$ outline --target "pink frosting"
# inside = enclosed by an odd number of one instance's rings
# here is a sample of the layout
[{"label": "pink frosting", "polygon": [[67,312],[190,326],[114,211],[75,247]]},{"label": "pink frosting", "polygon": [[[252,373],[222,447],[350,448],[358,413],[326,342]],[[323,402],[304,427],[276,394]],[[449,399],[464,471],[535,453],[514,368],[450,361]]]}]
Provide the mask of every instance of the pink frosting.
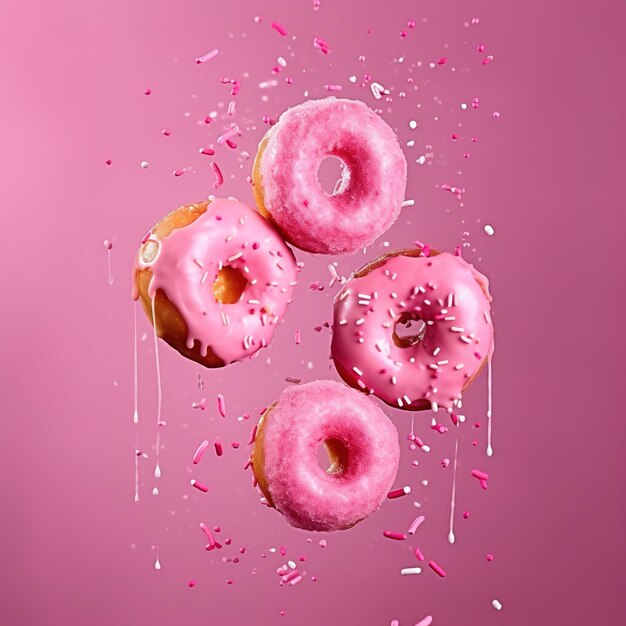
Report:
[{"label": "pink frosting", "polygon": [[[292,526],[313,531],[330,531],[348,528],[376,511],[387,495],[397,474],[400,453],[397,430],[391,421],[375,403],[343,384],[333,381],[316,381],[304,385],[289,387],[282,392],[277,402],[263,418],[264,474],[273,503]],[[327,472],[318,465],[317,450],[324,441],[339,441],[346,454],[342,464],[334,466]]]},{"label": "pink frosting", "polygon": [[[388,229],[398,216],[406,192],[407,164],[394,131],[363,102],[329,97],[321,100],[305,102],[284,112],[277,123],[268,133],[268,140],[261,162],[262,187],[265,207],[287,240],[302,249],[310,252],[332,254],[350,253],[367,246]],[[343,183],[332,196],[324,192],[318,181],[318,171],[323,159],[330,156],[338,157],[345,165]]]},{"label": "pink frosting", "polygon": [[[138,269],[149,267],[153,274],[149,287],[149,295],[153,299],[160,288],[184,318],[188,330],[187,347],[191,349],[198,341],[204,356],[209,348],[226,364],[249,357],[270,343],[276,326],[284,314],[296,284],[296,264],[292,253],[269,223],[257,213],[242,203],[231,199],[214,199],[203,214],[190,224],[159,240],[154,234],[150,234],[148,240],[158,243],[158,254],[151,263],[143,263],[140,253],[135,263]],[[214,297],[212,286],[221,268],[228,266],[239,270],[249,281],[237,303],[223,304]]]},{"label": "pink frosting", "polygon": [[[390,405],[408,410],[417,399],[430,403],[433,410],[443,407],[450,409],[460,400],[463,387],[492,353],[494,346],[487,279],[459,256],[442,253],[431,257],[391,256],[367,275],[350,279],[335,299],[332,344],[332,356],[344,380],[367,393],[372,393]],[[423,339],[407,347],[398,346],[394,340],[395,327],[405,314],[421,319],[425,325]]]}]

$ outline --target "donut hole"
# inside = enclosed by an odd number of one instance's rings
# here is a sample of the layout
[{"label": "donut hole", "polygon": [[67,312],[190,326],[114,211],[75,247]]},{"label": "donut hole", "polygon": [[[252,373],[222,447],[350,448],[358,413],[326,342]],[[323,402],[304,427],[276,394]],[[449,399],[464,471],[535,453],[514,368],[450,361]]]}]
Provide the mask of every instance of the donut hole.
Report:
[{"label": "donut hole", "polygon": [[416,313],[406,312],[401,314],[395,324],[392,338],[397,347],[405,348],[410,347],[422,341],[424,338],[426,330],[426,323]]},{"label": "donut hole", "polygon": [[317,448],[317,460],[319,465],[326,473],[336,475],[344,473],[348,466],[348,462],[349,458],[348,449],[344,443],[337,439],[327,439]]},{"label": "donut hole", "polygon": [[239,269],[229,266],[225,266],[220,269],[214,282],[212,288],[215,300],[223,304],[233,304],[239,302],[248,284],[248,281]]},{"label": "donut hole", "polygon": [[317,175],[318,182],[322,190],[329,196],[339,195],[345,191],[350,177],[348,168],[346,164],[341,158],[332,155],[323,159],[319,167]]}]

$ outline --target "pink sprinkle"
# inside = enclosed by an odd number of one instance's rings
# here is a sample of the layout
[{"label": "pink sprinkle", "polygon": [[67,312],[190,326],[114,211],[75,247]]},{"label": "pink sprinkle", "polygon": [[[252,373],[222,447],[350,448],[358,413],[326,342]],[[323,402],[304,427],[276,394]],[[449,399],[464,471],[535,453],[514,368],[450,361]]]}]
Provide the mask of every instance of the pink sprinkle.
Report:
[{"label": "pink sprinkle", "polygon": [[234,442],[231,442],[231,447],[234,449],[238,449],[240,447],[240,443],[236,441],[232,441]]},{"label": "pink sprinkle", "polygon": [[178,169],[173,172],[173,176],[178,177],[182,175],[187,171],[186,168],[181,168],[183,169]]},{"label": "pink sprinkle", "polygon": [[433,618],[431,615],[427,615],[414,626],[429,626],[432,624]]},{"label": "pink sprinkle", "polygon": [[482,479],[478,481],[480,485],[483,490],[487,490],[488,488],[488,484],[486,480]]},{"label": "pink sprinkle", "polygon": [[110,159],[106,159],[105,162],[106,165],[110,165],[112,164],[112,160]]},{"label": "pink sprinkle", "polygon": [[284,583],[290,582],[292,580],[300,576],[299,572],[296,570],[291,570],[290,572],[285,575],[282,576],[281,581]]},{"label": "pink sprinkle", "polygon": [[209,442],[205,439],[198,447],[196,451],[193,456],[192,460],[193,464],[198,464],[205,452],[209,445]]},{"label": "pink sprinkle", "polygon": [[218,394],[217,397],[218,410],[220,414],[222,417],[226,417],[226,409],[224,396],[222,394]]},{"label": "pink sprinkle", "polygon": [[195,488],[205,493],[207,493],[209,490],[207,486],[199,482],[194,479],[191,480],[191,485]]},{"label": "pink sprinkle", "polygon": [[211,167],[214,172],[216,180],[213,184],[213,188],[216,189],[223,184],[224,180],[222,173],[219,167],[215,162],[211,162]]},{"label": "pink sprinkle", "polygon": [[432,560],[428,562],[429,567],[442,578],[446,576],[446,572],[434,561]]},{"label": "pink sprinkle", "polygon": [[390,499],[394,499],[399,498],[411,493],[411,491],[410,487],[406,486],[405,487],[396,489],[391,491],[387,494],[387,498]]},{"label": "pink sprinkle", "polygon": [[421,252],[422,256],[427,257],[430,255],[430,246],[427,244],[425,244],[422,249]]},{"label": "pink sprinkle", "polygon": [[480,480],[488,480],[489,478],[488,474],[485,473],[477,469],[473,469],[471,472],[471,476]]},{"label": "pink sprinkle", "polygon": [[324,85],[324,87],[327,91],[332,92],[342,91],[342,86],[337,84],[328,84]]},{"label": "pink sprinkle", "polygon": [[226,145],[230,148],[232,149],[236,149],[237,148],[237,144],[232,141],[231,139],[227,139],[226,141]]},{"label": "pink sprinkle", "polygon": [[463,518],[465,519],[469,519],[470,515],[471,514],[467,511],[464,511],[463,514]]},{"label": "pink sprinkle", "polygon": [[250,437],[248,444],[250,445],[254,443],[256,439],[256,436],[258,428],[258,424],[255,424],[252,429]]},{"label": "pink sprinkle", "polygon": [[199,149],[199,152],[204,155],[211,156],[215,154],[215,152],[213,149],[206,147]]},{"label": "pink sprinkle", "polygon": [[229,116],[234,116],[236,112],[236,102],[234,101],[230,101],[229,103],[227,112]]},{"label": "pink sprinkle", "polygon": [[152,94],[152,90],[150,88],[146,88],[144,92],[145,95],[148,96]]},{"label": "pink sprinkle", "polygon": [[493,561],[494,557],[493,554],[487,554],[486,556],[486,560],[489,562]]},{"label": "pink sprinkle", "polygon": [[416,22],[413,20],[409,20],[407,24],[409,28],[414,29],[416,25]]},{"label": "pink sprinkle", "polygon": [[442,57],[438,59],[437,64],[440,65],[446,64],[448,60],[446,57]]},{"label": "pink sprinkle", "polygon": [[321,548],[325,548],[327,545],[327,541],[324,539],[323,539],[319,541],[319,545]]},{"label": "pink sprinkle", "polygon": [[489,55],[483,59],[482,64],[482,65],[486,65],[492,62],[494,58],[494,56],[493,55]]},{"label": "pink sprinkle", "polygon": [[300,330],[296,330],[295,335],[295,344],[298,345],[300,344],[301,340],[301,332]]},{"label": "pink sprinkle", "polygon": [[480,52],[484,52],[485,48],[485,45],[483,44],[479,44],[477,47],[477,51]]},{"label": "pink sprinkle", "polygon": [[286,382],[297,384],[300,383],[302,379],[296,377],[288,376],[284,378]]},{"label": "pink sprinkle", "polygon": [[425,558],[421,551],[417,546],[414,551],[416,557],[418,561],[424,561],[425,559]]},{"label": "pink sprinkle", "polygon": [[188,586],[190,588],[192,588],[196,586],[196,581],[197,580],[193,579],[189,581]]},{"label": "pink sprinkle", "polygon": [[173,132],[169,129],[163,129],[162,132],[163,135],[166,136],[170,136],[172,133]]},{"label": "pink sprinkle", "polygon": [[219,54],[219,50],[216,48],[205,54],[200,57],[196,58],[195,61],[196,64],[201,64],[210,60],[215,57]]},{"label": "pink sprinkle", "polygon": [[300,575],[298,576],[289,582],[290,586],[294,586],[300,582],[302,582],[301,581],[303,577]]},{"label": "pink sprinkle", "polygon": [[221,442],[217,441],[214,444],[215,450],[218,457],[222,456],[223,452],[223,448]]},{"label": "pink sprinkle", "polygon": [[407,535],[403,533],[397,533],[390,531],[384,531],[383,535],[387,538],[394,540],[400,541],[405,540],[407,539]]},{"label": "pink sprinkle", "polygon": [[313,43],[314,47],[318,49],[324,54],[328,54],[329,50],[328,44],[325,40],[318,38],[314,38]]},{"label": "pink sprinkle", "polygon": [[272,28],[277,31],[280,35],[285,36],[288,34],[286,29],[280,24],[277,22],[273,22],[272,24]]},{"label": "pink sprinkle", "polygon": [[419,515],[421,516],[416,517],[414,521],[412,523],[408,531],[409,535],[413,535],[419,527],[425,520],[425,516]]},{"label": "pink sprinkle", "polygon": [[[204,522],[201,522],[200,525],[201,530],[203,531],[206,537],[209,542],[210,550],[218,545],[211,531],[208,527]],[[206,549],[209,549],[208,545]]]},{"label": "pink sprinkle", "polygon": [[238,125],[234,124],[232,127],[217,139],[217,143],[221,145],[225,143],[227,139],[228,139],[239,133],[240,130]]}]

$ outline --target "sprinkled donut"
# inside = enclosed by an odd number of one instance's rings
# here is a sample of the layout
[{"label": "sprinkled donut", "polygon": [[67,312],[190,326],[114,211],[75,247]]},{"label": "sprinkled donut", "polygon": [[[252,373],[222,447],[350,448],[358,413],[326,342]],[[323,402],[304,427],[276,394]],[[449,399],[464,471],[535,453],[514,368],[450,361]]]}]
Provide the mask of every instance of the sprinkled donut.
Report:
[{"label": "sprinkled donut", "polygon": [[[367,246],[388,229],[398,216],[405,193],[407,173],[406,160],[393,130],[363,102],[329,97],[321,100],[309,101],[285,111],[261,141],[253,168],[254,194],[261,213],[273,222],[288,241],[299,248],[313,253],[346,254]],[[332,156],[339,158],[344,165],[341,183],[332,195],[327,194],[318,183],[318,171],[323,159]]]},{"label": "sprinkled donut", "polygon": [[[340,383],[333,381],[316,381],[285,389],[274,404],[267,409],[260,422],[253,450],[252,460],[255,476],[268,504],[283,514],[292,526],[311,531],[331,531],[349,528],[376,511],[387,495],[397,474],[399,459],[398,431],[380,408],[369,399]],[[324,443],[331,463],[328,470],[321,469],[317,459],[317,450]]]},{"label": "sprinkled donut", "polygon": [[[400,250],[378,258],[357,271],[345,285],[335,299],[331,349],[334,362],[341,377],[350,385],[366,393],[372,393],[391,406],[407,410],[418,410],[443,407],[451,411],[494,350],[493,327],[490,312],[491,297],[488,290],[488,280],[460,256],[424,249]],[[413,329],[406,329],[409,322]]]},{"label": "sprinkled donut", "polygon": [[140,300],[158,335],[183,355],[207,367],[220,367],[252,356],[261,348],[269,344],[291,298],[296,281],[296,263],[291,251],[268,222],[247,206],[233,199],[215,199],[180,207],[161,220],[145,237],[135,259],[133,297]]}]

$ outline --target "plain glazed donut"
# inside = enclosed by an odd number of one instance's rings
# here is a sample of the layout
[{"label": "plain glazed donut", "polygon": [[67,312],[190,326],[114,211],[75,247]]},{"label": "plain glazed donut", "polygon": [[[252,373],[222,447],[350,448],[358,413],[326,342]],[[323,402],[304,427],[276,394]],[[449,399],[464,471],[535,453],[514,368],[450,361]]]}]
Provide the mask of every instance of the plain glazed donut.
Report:
[{"label": "plain glazed donut", "polygon": [[[281,512],[292,526],[311,531],[331,531],[349,528],[376,511],[387,495],[397,474],[400,453],[397,430],[391,421],[375,403],[341,383],[333,381],[317,381],[285,389],[274,404],[267,409],[260,422],[254,445],[252,460],[255,477],[269,505]],[[321,468],[317,459],[317,449],[325,443],[331,466],[326,470]]]},{"label": "plain glazed donut", "polygon": [[150,321],[156,320],[155,333],[181,354],[207,367],[220,367],[252,356],[262,347],[267,346],[290,301],[296,281],[296,263],[291,251],[268,222],[246,205],[231,199],[214,199],[180,207],[161,220],[145,237],[136,257],[133,275],[133,297],[140,300]]},{"label": "plain glazed donut", "polygon": [[[333,360],[340,375],[349,385],[366,393],[372,393],[391,406],[407,410],[437,409],[441,407],[451,410],[461,398],[462,393],[472,382],[494,349],[493,327],[490,312],[491,297],[488,288],[488,280],[460,256],[426,250],[427,257],[418,249],[394,251],[369,263],[354,274],[335,298],[331,350]],[[421,327],[413,336],[401,337],[397,326],[408,322]]]},{"label": "plain glazed donut", "polygon": [[[261,213],[273,222],[286,240],[299,248],[313,253],[336,254],[350,253],[369,245],[392,225],[399,214],[405,193],[407,173],[406,160],[394,132],[381,118],[362,102],[330,97],[321,100],[305,102],[284,112],[261,141],[253,168],[254,196]],[[331,155],[339,158],[344,164],[342,184],[332,195],[327,194],[318,183],[318,170],[323,160]]]}]

